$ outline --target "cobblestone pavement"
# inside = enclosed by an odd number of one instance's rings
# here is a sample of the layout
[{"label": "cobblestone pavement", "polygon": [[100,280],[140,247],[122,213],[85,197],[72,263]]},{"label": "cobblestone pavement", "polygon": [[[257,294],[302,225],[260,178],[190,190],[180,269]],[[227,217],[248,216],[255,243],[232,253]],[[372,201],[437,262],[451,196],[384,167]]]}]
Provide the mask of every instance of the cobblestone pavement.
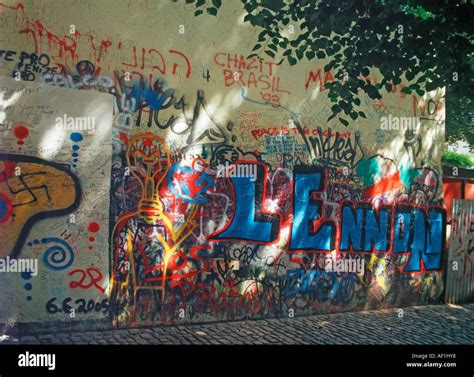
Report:
[{"label": "cobblestone pavement", "polygon": [[[19,343],[27,344],[360,344],[474,344],[474,303],[461,306],[435,305],[403,308],[403,317],[399,318],[398,309],[388,309],[371,311],[328,314],[293,318],[227,322],[205,324],[102,331],[59,333],[33,336],[20,336]],[[12,338],[2,343],[11,343]]]}]

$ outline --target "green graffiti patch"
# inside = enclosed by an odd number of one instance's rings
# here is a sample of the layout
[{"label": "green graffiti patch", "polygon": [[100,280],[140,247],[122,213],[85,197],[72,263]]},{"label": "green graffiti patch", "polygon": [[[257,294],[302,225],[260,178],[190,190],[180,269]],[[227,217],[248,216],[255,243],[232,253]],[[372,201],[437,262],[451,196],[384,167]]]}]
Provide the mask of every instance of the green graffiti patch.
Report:
[{"label": "green graffiti patch", "polygon": [[374,177],[380,174],[379,166],[376,160],[372,158],[364,158],[359,161],[356,171],[357,176],[361,178],[365,186],[372,186],[375,182]]}]

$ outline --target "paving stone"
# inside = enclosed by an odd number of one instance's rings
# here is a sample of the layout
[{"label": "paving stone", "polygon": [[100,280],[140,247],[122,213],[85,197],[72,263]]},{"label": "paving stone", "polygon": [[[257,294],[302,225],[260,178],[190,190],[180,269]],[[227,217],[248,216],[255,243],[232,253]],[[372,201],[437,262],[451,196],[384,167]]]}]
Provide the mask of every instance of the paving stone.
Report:
[{"label": "paving stone", "polygon": [[[371,311],[327,314],[304,317],[237,321],[207,324],[167,326],[139,329],[116,329],[112,331],[68,332],[50,334],[32,335],[26,334],[20,337],[18,344],[183,344],[392,344],[474,344],[474,303],[461,306],[435,305],[404,308],[404,317],[399,319],[397,308]],[[14,343],[9,339],[2,343]]]},{"label": "paving stone", "polygon": [[20,342],[23,343],[28,343],[30,341],[36,341],[37,339],[37,337],[33,336],[24,336],[20,337]]}]

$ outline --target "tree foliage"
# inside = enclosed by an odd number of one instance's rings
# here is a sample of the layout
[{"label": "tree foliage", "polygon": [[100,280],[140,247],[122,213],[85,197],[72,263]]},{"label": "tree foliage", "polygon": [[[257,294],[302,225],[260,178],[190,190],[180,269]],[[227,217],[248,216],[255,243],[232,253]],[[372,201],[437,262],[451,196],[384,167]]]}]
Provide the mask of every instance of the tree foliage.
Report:
[{"label": "tree foliage", "polygon": [[[244,20],[254,26],[261,29],[252,54],[261,57],[267,55],[282,62],[286,59],[291,66],[302,60],[327,59],[324,70],[332,71],[336,80],[326,84],[332,105],[332,113],[328,120],[338,116],[342,124],[349,125],[348,119],[356,120],[360,117],[365,117],[357,97],[362,90],[372,99],[381,99],[383,90],[391,91],[393,86],[407,80],[402,92],[422,96],[428,91],[447,87],[447,122],[453,122],[453,128],[448,127],[448,140],[455,140],[464,137],[473,145],[473,131],[462,132],[466,126],[472,125],[472,114],[466,106],[466,99],[470,97],[474,88],[472,76],[474,52],[473,30],[474,6],[470,0],[305,0],[241,0],[245,14]],[[215,16],[222,4],[222,0],[185,0],[189,4],[194,4],[196,16],[205,12]],[[369,73],[374,68],[379,70],[383,78],[378,84],[368,80]],[[289,33],[291,28],[296,32]]]}]

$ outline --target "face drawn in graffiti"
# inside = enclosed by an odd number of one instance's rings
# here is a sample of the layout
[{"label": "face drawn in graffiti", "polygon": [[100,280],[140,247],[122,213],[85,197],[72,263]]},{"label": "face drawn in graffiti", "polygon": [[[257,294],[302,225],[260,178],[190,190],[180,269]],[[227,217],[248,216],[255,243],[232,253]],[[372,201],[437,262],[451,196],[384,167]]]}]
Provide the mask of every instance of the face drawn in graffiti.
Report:
[{"label": "face drawn in graffiti", "polygon": [[148,224],[154,224],[162,217],[163,209],[163,203],[159,194],[159,188],[167,173],[170,167],[170,154],[169,149],[163,139],[150,133],[146,133],[135,137],[130,140],[126,156],[128,166],[132,175],[137,179],[141,186],[142,190],[142,197],[139,204],[140,217],[145,220]]},{"label": "face drawn in graffiti", "polygon": [[47,161],[34,157],[9,154],[0,154],[0,237],[2,244],[0,248],[0,258],[9,255],[16,256],[20,251],[31,229],[37,221],[46,218],[67,215],[78,207],[81,199],[81,190],[78,178],[69,170],[68,166]]},{"label": "face drawn in graffiti", "polygon": [[223,146],[219,146],[212,155],[210,164],[213,169],[216,169],[218,165],[225,165],[226,163],[233,164],[239,159],[239,155],[238,151],[234,148],[225,145]]}]

